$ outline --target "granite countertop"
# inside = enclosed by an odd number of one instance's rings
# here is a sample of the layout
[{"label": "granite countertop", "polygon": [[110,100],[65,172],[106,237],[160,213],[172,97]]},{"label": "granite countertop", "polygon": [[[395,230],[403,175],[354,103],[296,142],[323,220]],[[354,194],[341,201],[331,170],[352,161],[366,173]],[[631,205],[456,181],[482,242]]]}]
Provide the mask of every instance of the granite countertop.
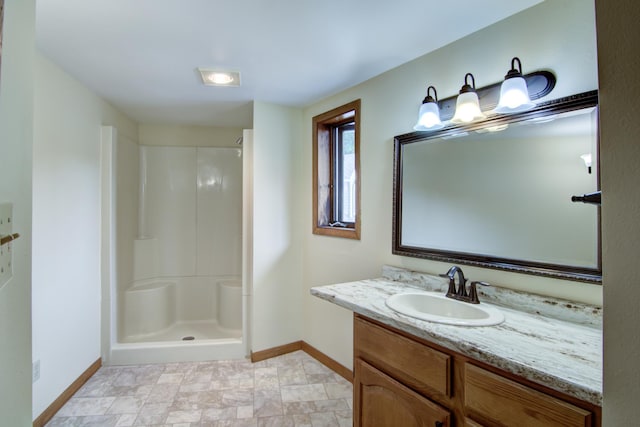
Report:
[{"label": "granite countertop", "polygon": [[505,315],[505,321],[500,325],[484,327],[454,326],[423,321],[397,313],[386,306],[385,301],[390,295],[414,290],[443,291],[446,285],[441,278],[386,266],[381,278],[311,288],[311,294],[362,315],[480,361],[512,373],[579,399],[602,406],[602,344],[601,311],[599,307],[584,305],[497,288],[479,295],[483,304],[496,306]]}]

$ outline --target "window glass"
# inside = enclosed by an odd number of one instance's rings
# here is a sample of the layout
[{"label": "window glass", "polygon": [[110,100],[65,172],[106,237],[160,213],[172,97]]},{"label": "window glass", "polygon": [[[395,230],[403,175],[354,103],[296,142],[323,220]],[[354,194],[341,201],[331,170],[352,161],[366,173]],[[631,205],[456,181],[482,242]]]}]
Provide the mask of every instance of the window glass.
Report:
[{"label": "window glass", "polygon": [[335,169],[335,178],[336,196],[334,204],[336,209],[335,214],[335,219],[340,222],[345,223],[354,223],[356,214],[355,191],[355,122],[350,122],[337,127],[335,140],[336,144],[336,158],[334,159]]}]

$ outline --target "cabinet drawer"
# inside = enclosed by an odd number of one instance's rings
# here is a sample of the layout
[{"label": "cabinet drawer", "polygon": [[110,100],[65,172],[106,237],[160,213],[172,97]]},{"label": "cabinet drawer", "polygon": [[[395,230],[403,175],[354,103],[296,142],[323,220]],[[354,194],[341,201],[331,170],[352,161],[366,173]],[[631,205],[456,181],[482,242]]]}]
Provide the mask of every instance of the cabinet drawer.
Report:
[{"label": "cabinet drawer", "polygon": [[435,392],[448,397],[451,395],[451,356],[389,331],[358,317],[354,317],[354,356],[365,360],[411,388],[422,393]]},{"label": "cabinet drawer", "polygon": [[468,414],[478,416],[480,420],[487,420],[498,425],[509,426],[516,425],[520,427],[535,426],[561,426],[565,427],[576,426],[590,427],[592,423],[592,416],[590,412],[497,375],[466,362],[465,367],[465,382],[464,405]]}]

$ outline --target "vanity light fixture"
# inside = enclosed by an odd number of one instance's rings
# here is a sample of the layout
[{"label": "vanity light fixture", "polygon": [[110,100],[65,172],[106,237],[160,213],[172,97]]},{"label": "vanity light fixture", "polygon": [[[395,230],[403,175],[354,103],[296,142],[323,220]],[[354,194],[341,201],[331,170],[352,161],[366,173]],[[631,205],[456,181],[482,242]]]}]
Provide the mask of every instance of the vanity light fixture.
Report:
[{"label": "vanity light fixture", "polygon": [[[427,93],[420,108],[418,120],[413,129],[417,131],[434,130],[441,129],[445,125],[441,122],[438,104],[437,92],[434,86],[428,86]],[[433,98],[429,93],[432,88],[433,90]]]},{"label": "vanity light fixture", "polygon": [[[413,129],[419,131],[451,132],[450,128],[457,126],[471,126],[475,129],[482,126],[477,122],[487,118],[492,123],[487,126],[494,126],[491,130],[499,131],[501,122],[505,120],[504,115],[526,112],[541,107],[533,102],[549,94],[556,85],[556,77],[552,72],[545,70],[539,70],[523,75],[521,60],[517,57],[512,57],[511,67],[504,80],[476,89],[474,74],[466,73],[464,83],[458,94],[444,99],[438,99],[435,87],[429,85],[426,96],[420,108],[418,120]],[[551,120],[545,116],[539,120]]]},{"label": "vanity light fixture", "polygon": [[[475,87],[475,81],[474,76],[470,73],[465,74],[465,84],[462,86],[456,101],[456,107],[454,116],[451,120],[451,122],[456,124],[467,123],[480,119],[484,119],[486,117],[480,109],[478,96]],[[468,82],[469,76],[471,79],[471,86]]]},{"label": "vanity light fixture", "polygon": [[518,57],[514,57],[511,61],[511,68],[506,75],[504,80],[501,86],[499,102],[494,111],[501,114],[517,113],[529,110],[536,106],[530,99],[526,81],[523,77],[521,61]]},{"label": "vanity light fixture", "polygon": [[592,164],[592,155],[591,153],[587,153],[580,156],[581,158],[584,162],[589,174],[593,173],[592,172],[592,168],[591,170]]}]

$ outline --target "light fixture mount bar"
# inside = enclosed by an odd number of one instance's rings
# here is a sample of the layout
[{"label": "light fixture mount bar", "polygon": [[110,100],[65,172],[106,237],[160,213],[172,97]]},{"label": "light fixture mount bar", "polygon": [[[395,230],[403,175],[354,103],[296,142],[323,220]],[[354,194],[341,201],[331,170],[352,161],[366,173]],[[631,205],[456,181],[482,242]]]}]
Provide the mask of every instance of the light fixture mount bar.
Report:
[{"label": "light fixture mount bar", "polygon": [[[551,92],[555,86],[556,82],[556,77],[551,71],[542,70],[523,75],[527,84],[530,100],[540,99]],[[476,89],[477,94],[481,111],[485,112],[492,111],[498,104],[502,82],[501,81],[494,84]],[[440,117],[442,121],[450,120],[454,115],[456,107],[457,94],[452,96],[438,101],[440,113]]]}]

